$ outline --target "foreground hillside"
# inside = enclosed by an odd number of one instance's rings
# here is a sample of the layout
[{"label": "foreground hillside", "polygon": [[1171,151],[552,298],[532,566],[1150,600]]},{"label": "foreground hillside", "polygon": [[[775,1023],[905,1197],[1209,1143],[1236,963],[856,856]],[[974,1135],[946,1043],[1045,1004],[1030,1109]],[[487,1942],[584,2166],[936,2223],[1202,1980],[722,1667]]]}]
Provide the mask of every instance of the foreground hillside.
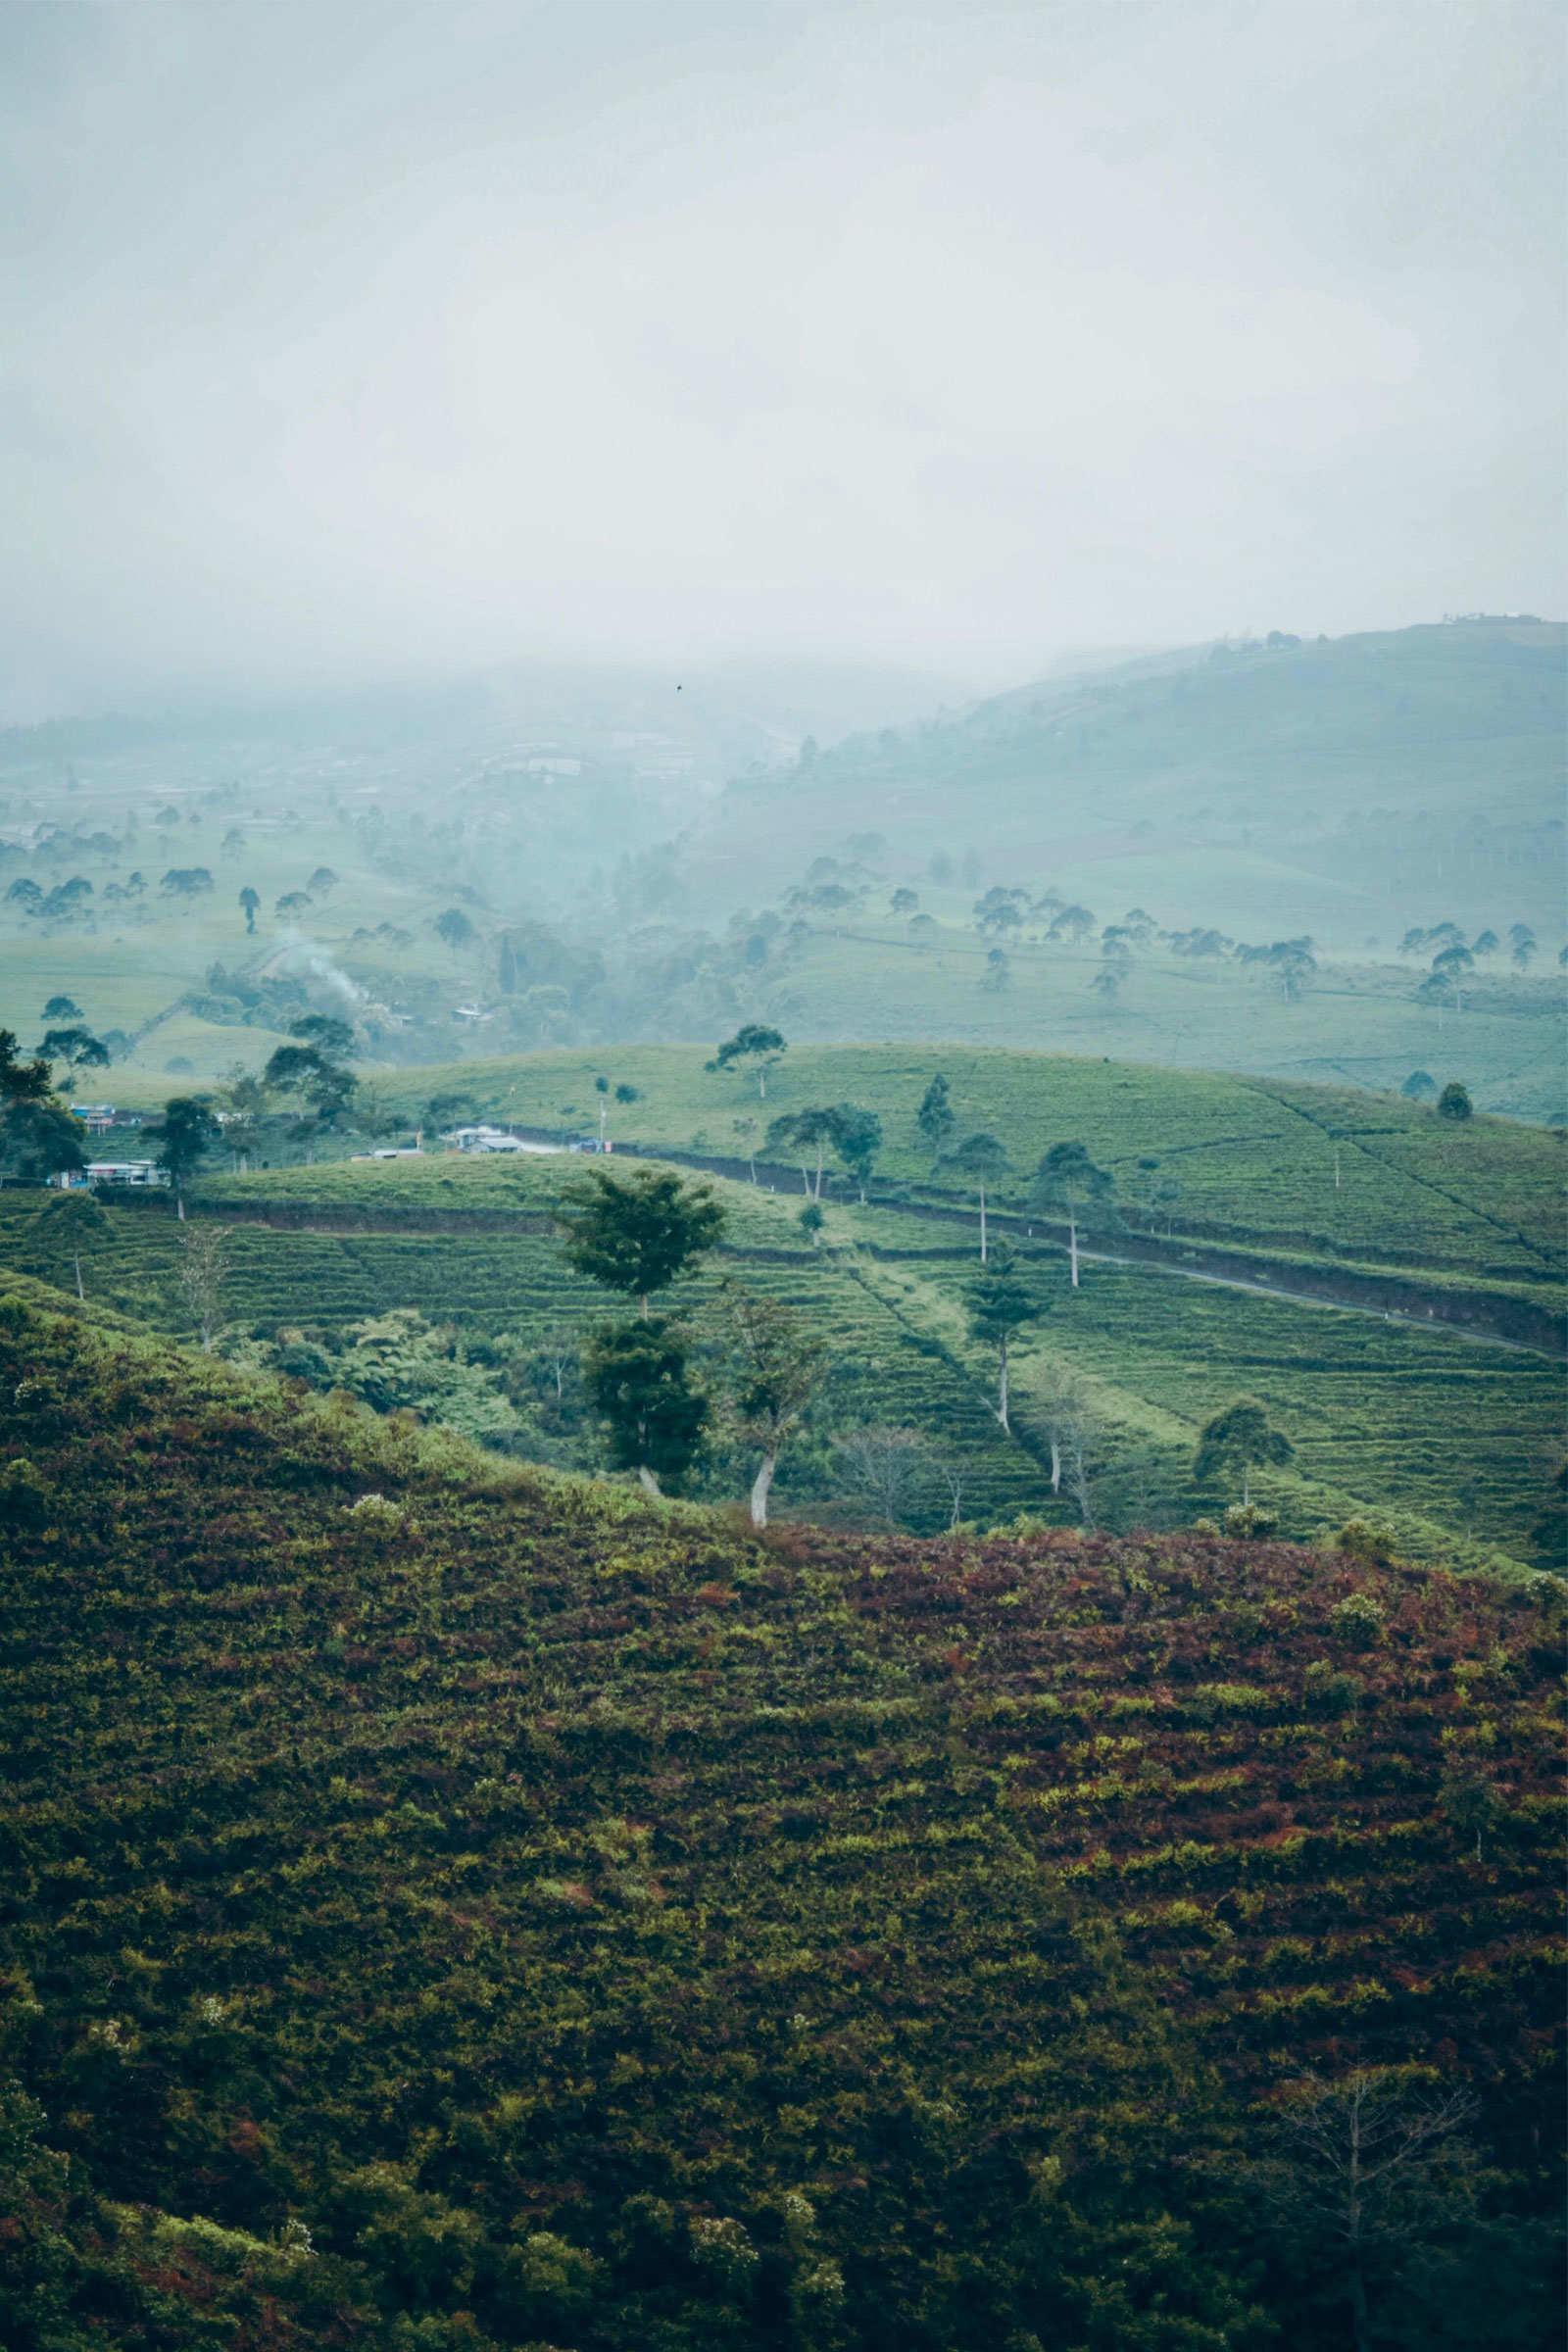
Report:
[{"label": "foreground hillside", "polygon": [[[1533,1593],[1282,1545],[1006,1536],[927,1545],[796,1533],[762,1549],[715,1516],[518,1470],[53,1311],[36,1289],[0,1312],[7,1813],[1,1885],[9,2194],[0,2333],[10,2352],[301,2345],[833,2348],[1333,2346],[1362,2343],[1505,2346],[1545,2340],[1556,1964],[1551,1871],[1554,1638]],[[1348,2251],[1331,2178],[1358,2099],[1399,2156]]]}]

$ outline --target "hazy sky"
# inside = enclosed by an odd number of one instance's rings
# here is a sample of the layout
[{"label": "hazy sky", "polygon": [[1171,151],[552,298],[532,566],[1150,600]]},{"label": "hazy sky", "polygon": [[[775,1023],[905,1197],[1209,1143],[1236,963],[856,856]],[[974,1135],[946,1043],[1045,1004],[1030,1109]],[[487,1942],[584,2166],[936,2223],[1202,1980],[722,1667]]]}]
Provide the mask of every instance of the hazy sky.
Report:
[{"label": "hazy sky", "polygon": [[1562,612],[1562,40],[1556,0],[932,0],[928,6],[697,0],[0,0],[0,710],[26,717],[193,682],[272,685],[574,652],[692,661],[730,649],[920,660],[1002,683],[1069,645],[1169,641],[1275,625],[1335,632],[1479,607]]}]

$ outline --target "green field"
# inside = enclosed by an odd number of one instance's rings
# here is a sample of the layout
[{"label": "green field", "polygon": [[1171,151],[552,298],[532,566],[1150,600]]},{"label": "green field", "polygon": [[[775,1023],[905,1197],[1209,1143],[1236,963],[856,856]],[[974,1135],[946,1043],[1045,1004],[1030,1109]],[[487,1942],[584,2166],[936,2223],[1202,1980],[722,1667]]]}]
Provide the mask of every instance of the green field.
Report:
[{"label": "green field", "polygon": [[[988,1407],[992,1365],[966,1335],[961,1295],[975,1256],[959,1236],[897,1210],[833,1205],[820,1250],[801,1235],[795,1198],[719,1180],[730,1243],[714,1267],[793,1303],[829,1342],[836,1369],[810,1435],[781,1468],[780,1505],[818,1511],[844,1501],[829,1444],[832,1433],[862,1423],[916,1426],[932,1453],[912,1513],[916,1525],[943,1525],[949,1513],[940,1464],[960,1470],[963,1515],[990,1523],[1023,1509],[1060,1520],[1075,1513],[1048,1489],[1040,1388],[1063,1367],[1084,1376],[1096,1419],[1097,1509],[1117,1523],[1182,1521],[1230,1499],[1193,1489],[1189,1466],[1199,1425],[1239,1391],[1259,1394],[1298,1446],[1295,1465],[1258,1483],[1289,1532],[1314,1536],[1367,1510],[1396,1519],[1411,1555],[1531,1558],[1561,1426],[1561,1367],[1528,1352],[1315,1304],[1263,1298],[1148,1267],[1092,1264],[1075,1294],[1054,1251],[1040,1256],[1036,1278],[1049,1313],[1018,1351],[1013,1439],[1001,1433]],[[575,1164],[557,1154],[493,1160],[446,1154],[416,1161],[351,1161],[209,1179],[196,1212],[231,1225],[225,1312],[230,1341],[294,1325],[335,1331],[403,1306],[477,1340],[507,1335],[527,1348],[604,1313],[606,1297],[568,1272],[548,1225],[555,1200]],[[177,1286],[179,1227],[160,1204],[117,1209],[82,1257],[90,1297],[176,1335],[191,1328]],[[15,1268],[70,1288],[75,1275],[51,1204],[21,1195],[0,1205],[0,1254]],[[675,1298],[701,1320],[715,1275],[683,1284]],[[569,1458],[592,1463],[586,1435]]]},{"label": "green field", "polygon": [[[893,1046],[793,1047],[769,1080],[765,1104],[745,1075],[707,1073],[699,1046],[621,1047],[602,1054],[562,1053],[426,1068],[388,1084],[386,1094],[412,1120],[431,1095],[466,1090],[480,1112],[542,1127],[593,1126],[597,1119],[596,1074],[639,1086],[643,1100],[610,1108],[612,1137],[714,1155],[740,1155],[777,1113],[849,1099],[878,1112],[886,1138],[878,1173],[918,1187],[931,1178],[931,1157],[915,1127],[915,1111],[933,1072],[949,1076],[958,1135],[989,1129],[1004,1143],[1016,1171],[999,1197],[1019,1200],[1038,1157],[1054,1141],[1079,1140],[1115,1174],[1122,1194],[1136,1187],[1143,1157],[1180,1185],[1176,1230],[1252,1241],[1332,1260],[1433,1266],[1503,1283],[1549,1284],[1561,1279],[1565,1145],[1556,1135],[1489,1117],[1454,1128],[1424,1107],[1345,1088],[1319,1089],[1229,1076],[972,1048]],[[758,1122],[750,1138],[737,1130],[736,1120]]]}]

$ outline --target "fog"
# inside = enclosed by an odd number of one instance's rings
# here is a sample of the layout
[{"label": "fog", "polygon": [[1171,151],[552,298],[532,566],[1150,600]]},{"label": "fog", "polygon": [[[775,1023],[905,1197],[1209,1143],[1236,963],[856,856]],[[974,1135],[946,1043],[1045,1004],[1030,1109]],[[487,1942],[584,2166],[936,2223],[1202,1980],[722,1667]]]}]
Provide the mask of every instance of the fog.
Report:
[{"label": "fog", "polygon": [[1561,611],[1560,24],[1536,1],[1083,4],[774,7],[761,0],[673,0],[665,7],[388,0],[11,1],[0,15],[7,368],[0,396],[0,495],[5,507],[0,715],[24,719],[194,688],[261,690],[421,675],[532,657],[664,662],[757,656],[918,664],[985,686],[1031,674],[1067,647],[1183,642],[1228,631],[1390,626],[1458,609]]}]

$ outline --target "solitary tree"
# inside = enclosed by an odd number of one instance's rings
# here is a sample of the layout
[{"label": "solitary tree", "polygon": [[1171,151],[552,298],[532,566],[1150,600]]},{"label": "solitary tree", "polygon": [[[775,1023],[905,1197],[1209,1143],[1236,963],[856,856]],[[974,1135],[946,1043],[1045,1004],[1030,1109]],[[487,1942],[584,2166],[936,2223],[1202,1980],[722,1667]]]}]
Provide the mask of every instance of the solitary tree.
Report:
[{"label": "solitary tree", "polygon": [[288,1033],[290,1037],[313,1048],[323,1057],[351,1055],[355,1048],[355,1034],[351,1024],[339,1017],[318,1012],[312,1012],[290,1021]]},{"label": "solitary tree", "polygon": [[184,1218],[184,1187],[201,1163],[221,1142],[221,1128],[208,1105],[195,1098],[174,1098],[166,1102],[158,1163],[169,1171],[175,1190],[178,1216]]},{"label": "solitary tree", "polygon": [[48,1247],[63,1250],[72,1259],[77,1299],[85,1297],[82,1267],[82,1249],[103,1242],[110,1230],[109,1218],[86,1186],[76,1187],[53,1194],[40,1221]]},{"label": "solitary tree", "polygon": [[247,935],[254,934],[256,926],[256,917],[261,906],[260,896],[253,886],[247,885],[238,893],[238,903],[245,915]]},{"label": "solitary tree", "polygon": [[1250,1503],[1250,1478],[1252,1467],[1282,1466],[1294,1459],[1295,1449],[1289,1439],[1271,1424],[1266,1407],[1255,1398],[1240,1396],[1202,1426],[1194,1455],[1193,1474],[1199,1486],[1208,1487],[1227,1474],[1241,1474],[1244,1505]]},{"label": "solitary tree", "polygon": [[69,996],[57,994],[51,997],[43,1007],[43,1017],[46,1022],[80,1022],[83,1017],[80,1006]]},{"label": "solitary tree", "polygon": [[1014,1250],[1004,1241],[993,1251],[989,1263],[968,1285],[966,1304],[970,1331],[976,1340],[997,1349],[999,1368],[997,1417],[1003,1430],[1010,1433],[1009,1406],[1009,1347],[1021,1330],[1046,1312],[1045,1302],[1025,1284]]},{"label": "solitary tree", "polygon": [[634,1471],[648,1493],[658,1495],[663,1481],[677,1484],[690,1469],[700,1449],[708,1414],[708,1400],[692,1377],[688,1335],[683,1327],[666,1316],[618,1323],[594,1335],[584,1356],[584,1376],[588,1394],[606,1425],[613,1466]]},{"label": "solitary tree", "polygon": [[1439,1092],[1437,1083],[1430,1073],[1424,1070],[1416,1070],[1409,1075],[1399,1091],[1405,1099],[1416,1102],[1433,1100]]},{"label": "solitary tree", "polygon": [[435,927],[440,938],[454,954],[472,943],[476,935],[472,922],[462,908],[447,908],[436,920]]},{"label": "solitary tree", "polygon": [[73,1067],[107,1067],[112,1059],[107,1047],[83,1026],[48,1029],[39,1046],[39,1054],[49,1061],[62,1061]]},{"label": "solitary tree", "polygon": [[972,1135],[955,1149],[944,1153],[940,1163],[943,1168],[959,1177],[976,1190],[979,1207],[979,1256],[982,1266],[988,1262],[987,1196],[1007,1174],[1010,1163],[1004,1148],[994,1135],[983,1131]]},{"label": "solitary tree", "polygon": [[956,1124],[951,1102],[950,1086],[946,1076],[938,1073],[929,1082],[916,1114],[916,1127],[929,1148],[934,1163],[948,1146]]},{"label": "solitary tree", "polygon": [[226,1231],[220,1226],[198,1222],[188,1226],[183,1237],[178,1272],[179,1291],[198,1332],[203,1353],[211,1353],[220,1323],[227,1269]]},{"label": "solitary tree", "polygon": [[852,1492],[871,1506],[889,1528],[899,1525],[912,1488],[925,1463],[925,1446],[919,1433],[911,1428],[877,1425],[855,1429],[836,1441],[834,1447]]},{"label": "solitary tree", "polygon": [[263,1072],[265,1086],[302,1095],[315,1111],[321,1124],[329,1127],[348,1107],[358,1085],[354,1074],[335,1061],[315,1043],[303,1042],[275,1048]]},{"label": "solitary tree", "polygon": [[852,1103],[841,1102],[833,1108],[832,1142],[836,1152],[857,1184],[861,1204],[865,1202],[867,1185],[883,1141],[882,1123],[877,1113]]},{"label": "solitary tree", "polygon": [[718,1047],[713,1057],[705,1067],[716,1073],[735,1067],[745,1067],[756,1073],[760,1099],[765,1100],[767,1073],[776,1066],[787,1050],[786,1040],[780,1031],[764,1024],[747,1023]]},{"label": "solitary tree", "polygon": [[1109,1171],[1097,1166],[1081,1142],[1064,1142],[1052,1146],[1038,1164],[1030,1195],[1030,1206],[1064,1217],[1068,1225],[1070,1283],[1074,1289],[1080,1285],[1078,1228],[1111,1207],[1115,1182]]},{"label": "solitary tree", "polygon": [[725,1284],[722,1300],[734,1367],[733,1420],[741,1440],[760,1451],[761,1458],[750,1491],[750,1513],[753,1526],[766,1525],[769,1494],[781,1449],[802,1423],[810,1400],[823,1376],[827,1358],[826,1347],[809,1333],[801,1317],[781,1302],[758,1296],[735,1284]]},{"label": "solitary tree", "polygon": [[1438,1099],[1437,1109],[1439,1116],[1453,1123],[1464,1123],[1473,1116],[1473,1104],[1467,1089],[1460,1082],[1452,1081],[1444,1087]]},{"label": "solitary tree", "polygon": [[589,1170],[564,1197],[556,1219],[568,1261],[577,1270],[610,1289],[637,1298],[642,1318],[650,1316],[650,1298],[671,1284],[717,1242],[724,1225],[723,1209],[706,1185],[689,1186],[672,1170],[641,1167],[624,1178],[597,1166]]}]

